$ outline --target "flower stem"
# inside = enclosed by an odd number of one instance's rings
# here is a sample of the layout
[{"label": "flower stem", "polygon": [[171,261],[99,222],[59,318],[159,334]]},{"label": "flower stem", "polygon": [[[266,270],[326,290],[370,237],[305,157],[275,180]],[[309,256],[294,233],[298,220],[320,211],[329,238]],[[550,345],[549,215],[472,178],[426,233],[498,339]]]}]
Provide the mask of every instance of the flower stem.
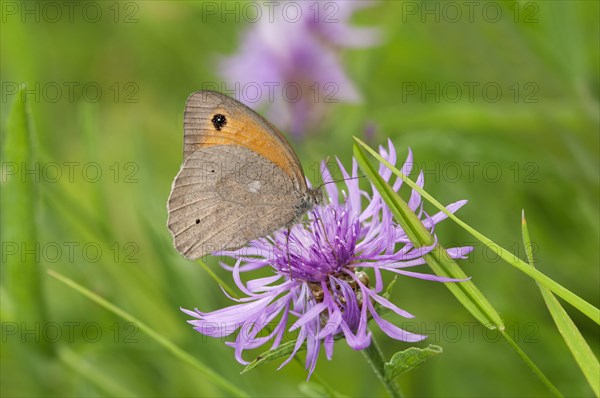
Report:
[{"label": "flower stem", "polygon": [[402,398],[402,394],[398,385],[394,380],[388,380],[385,376],[384,368],[385,360],[381,351],[373,336],[371,338],[371,344],[366,348],[361,351],[369,364],[389,393],[392,398]]}]

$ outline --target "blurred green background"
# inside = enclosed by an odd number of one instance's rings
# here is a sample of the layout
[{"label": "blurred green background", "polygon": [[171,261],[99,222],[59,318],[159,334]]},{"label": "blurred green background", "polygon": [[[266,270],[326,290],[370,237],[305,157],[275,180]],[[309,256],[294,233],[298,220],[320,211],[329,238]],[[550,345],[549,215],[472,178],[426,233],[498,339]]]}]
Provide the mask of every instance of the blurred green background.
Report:
[{"label": "blurred green background", "polygon": [[[40,178],[33,199],[40,212],[34,221],[39,260],[9,239],[21,225],[3,221],[2,290],[1,396],[204,396],[229,395],[192,367],[178,359],[139,330],[46,274],[50,268],[66,275],[135,316],[242,389],[256,396],[300,396],[307,393],[305,370],[295,361],[277,372],[278,361],[242,375],[230,347],[192,331],[179,307],[215,310],[231,303],[199,264],[184,260],[172,247],[166,224],[166,199],[182,158],[182,114],[186,97],[207,82],[221,82],[215,64],[218,56],[234,53],[247,24],[204,17],[202,3],[189,1],[95,2],[102,15],[95,24],[81,17],[82,2],[70,22],[66,10],[56,23],[50,9],[36,19],[44,3],[3,1],[1,34],[2,142],[6,144],[8,114],[14,102],[23,103],[14,88],[25,82],[32,91],[27,97],[38,143],[35,158]],[[467,198],[470,203],[458,213],[465,221],[524,259],[520,235],[520,212],[525,208],[540,270],[598,307],[599,301],[599,2],[591,1],[492,2],[502,13],[495,23],[481,13],[487,3],[478,1],[471,21],[464,2],[451,2],[464,13],[458,20],[439,2],[383,1],[354,15],[353,24],[382,28],[384,43],[369,49],[344,51],[341,56],[346,69],[364,97],[362,105],[335,104],[322,125],[294,146],[311,179],[310,165],[329,156],[337,156],[347,165],[352,156],[352,135],[364,137],[365,126],[375,126],[375,135],[367,140],[372,145],[383,144],[390,136],[403,159],[410,146],[419,165],[426,169],[426,189],[444,204]],[[442,346],[444,353],[398,379],[406,396],[544,396],[550,394],[498,335],[479,326],[442,284],[401,277],[396,286],[392,301],[418,317],[409,322],[393,321],[430,336],[425,342]],[[502,315],[512,336],[565,395],[586,397],[593,394],[556,329],[534,282],[477,245],[471,258],[460,263]],[[341,393],[352,396],[382,396],[385,392],[361,355],[338,343],[331,363],[321,357],[315,373]],[[40,271],[40,284],[18,286],[6,277],[8,268],[20,269],[22,255]],[[578,312],[565,305],[597,356],[599,347],[598,326]],[[443,243],[468,244],[474,239],[448,221],[435,230]],[[409,346],[375,332],[386,355]],[[3,200],[2,217],[23,213],[27,225],[27,210]],[[229,273],[208,262],[219,276],[231,282]],[[499,96],[483,87],[501,87]],[[468,94],[467,85],[475,84],[472,98]],[[438,11],[425,16],[423,6]],[[458,100],[453,87],[464,89]]]}]

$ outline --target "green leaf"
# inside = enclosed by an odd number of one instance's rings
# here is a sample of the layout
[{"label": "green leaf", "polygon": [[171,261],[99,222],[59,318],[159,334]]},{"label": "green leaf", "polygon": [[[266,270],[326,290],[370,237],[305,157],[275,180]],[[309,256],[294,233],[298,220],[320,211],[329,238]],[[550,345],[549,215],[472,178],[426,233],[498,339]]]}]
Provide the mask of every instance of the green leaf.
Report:
[{"label": "green leaf", "polygon": [[[480,233],[453,214],[434,198],[406,176],[399,170],[383,158],[375,151],[358,138],[354,137],[354,140],[364,148],[376,159],[383,164],[425,199],[431,203],[455,222],[487,247],[493,249],[503,260],[512,265],[550,290],[568,302],[598,324],[600,324],[600,310],[573,293],[564,287],[518,258],[514,254],[500,246],[484,235]],[[357,153],[356,146],[355,147],[355,154]]]},{"label": "green leaf", "polygon": [[[22,322],[36,322],[47,323],[47,311],[45,303],[41,273],[41,263],[38,230],[40,167],[37,156],[37,140],[33,124],[31,120],[29,104],[22,92],[25,88],[24,84],[16,94],[9,115],[2,145],[0,187],[0,205],[2,212],[0,227],[2,238],[2,251],[8,262],[3,267],[2,281],[12,302],[15,319]],[[52,352],[52,345],[43,338],[39,346],[47,353]]]},{"label": "green leaf", "polygon": [[392,357],[389,362],[385,363],[385,377],[387,380],[391,380],[400,375],[414,369],[429,359],[444,352],[441,347],[434,345],[430,345],[425,348],[412,347],[402,351],[396,352]]},{"label": "green leaf", "polygon": [[[278,347],[274,349],[265,352],[259,355],[242,370],[241,374],[248,372],[256,367],[267,363],[280,358],[289,356],[293,352],[296,340],[283,343]],[[298,350],[297,352],[300,352],[306,350],[306,344],[303,344]]]},{"label": "green leaf", "polygon": [[[548,309],[559,331],[581,370],[594,392],[596,396],[600,396],[600,364],[591,349],[574,323],[554,295],[546,288],[538,283],[542,295]],[[531,242],[524,212],[523,210],[522,217],[522,232],[525,249],[529,263],[534,267],[534,260],[531,248]]]},{"label": "green leaf", "polygon": [[[404,200],[382,178],[368,161],[364,153],[359,146],[354,145],[354,155],[360,167],[373,183],[388,205],[396,219],[416,247],[430,246],[434,244],[434,239],[429,233],[415,214],[410,209]],[[498,328],[504,330],[504,325],[500,316],[470,279],[459,283],[449,282],[445,284],[448,288],[468,311],[480,322],[485,326],[491,329]],[[424,257],[427,262],[436,275],[458,279],[467,279],[468,277],[440,245],[436,245],[434,249]]]},{"label": "green leaf", "polygon": [[[296,340],[288,341],[281,344],[277,348],[266,351],[260,354],[242,370],[241,374],[245,373],[253,369],[258,366],[263,365],[267,363],[283,357],[288,357],[293,352]],[[298,349],[297,353],[301,352],[306,350],[306,345],[304,342],[301,347]],[[334,342],[336,342],[344,337],[343,334],[334,337]]]}]

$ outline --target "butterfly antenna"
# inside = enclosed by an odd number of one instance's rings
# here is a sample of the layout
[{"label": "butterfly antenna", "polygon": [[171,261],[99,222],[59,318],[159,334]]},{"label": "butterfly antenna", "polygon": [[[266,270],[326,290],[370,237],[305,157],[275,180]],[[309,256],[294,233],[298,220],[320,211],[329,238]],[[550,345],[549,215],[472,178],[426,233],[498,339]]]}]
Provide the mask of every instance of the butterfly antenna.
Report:
[{"label": "butterfly antenna", "polygon": [[351,180],[368,177],[365,175],[359,175],[361,176],[351,177],[347,178],[330,180],[323,183],[316,188],[317,190],[321,188],[325,185],[327,184],[340,182],[350,180]]},{"label": "butterfly antenna", "polygon": [[286,251],[287,255],[288,267],[290,279],[291,281],[293,278],[291,262],[290,254],[289,249],[289,242],[291,230],[291,226],[288,226],[286,237]]}]

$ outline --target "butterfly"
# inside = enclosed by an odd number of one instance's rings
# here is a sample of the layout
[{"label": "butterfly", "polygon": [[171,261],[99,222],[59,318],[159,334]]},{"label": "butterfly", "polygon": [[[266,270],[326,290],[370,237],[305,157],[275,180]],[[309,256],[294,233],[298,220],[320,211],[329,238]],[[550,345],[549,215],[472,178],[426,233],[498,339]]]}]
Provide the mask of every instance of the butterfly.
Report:
[{"label": "butterfly", "polygon": [[299,159],[283,135],[270,123],[245,105],[221,93],[210,91],[198,91],[191,94],[187,100],[184,117],[183,163],[173,182],[167,205],[168,215],[167,225],[172,235],[175,248],[188,259],[196,259],[215,251],[238,249],[255,239],[266,236],[284,227],[290,227],[301,219],[304,214],[323,201],[322,190],[309,188]]}]

